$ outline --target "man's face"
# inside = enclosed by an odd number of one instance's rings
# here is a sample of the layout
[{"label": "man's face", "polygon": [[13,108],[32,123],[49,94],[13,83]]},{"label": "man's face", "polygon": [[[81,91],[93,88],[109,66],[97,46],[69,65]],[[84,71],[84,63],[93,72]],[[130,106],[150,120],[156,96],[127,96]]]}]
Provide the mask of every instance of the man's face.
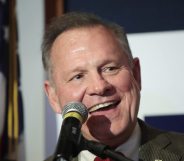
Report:
[{"label": "man's face", "polygon": [[87,121],[82,126],[82,132],[85,138],[102,142],[111,146],[116,146],[120,143],[123,143],[130,135],[135,126],[140,98],[140,75],[139,60],[134,58],[133,62],[134,66],[131,68],[126,54],[113,34],[108,30],[101,26],[96,27],[73,29],[65,32],[58,36],[53,45],[51,51],[51,59],[53,66],[53,84],[48,81],[45,82],[45,89],[53,109],[57,112],[62,112],[63,106],[72,101],[78,101],[83,103],[88,110],[89,114]]}]

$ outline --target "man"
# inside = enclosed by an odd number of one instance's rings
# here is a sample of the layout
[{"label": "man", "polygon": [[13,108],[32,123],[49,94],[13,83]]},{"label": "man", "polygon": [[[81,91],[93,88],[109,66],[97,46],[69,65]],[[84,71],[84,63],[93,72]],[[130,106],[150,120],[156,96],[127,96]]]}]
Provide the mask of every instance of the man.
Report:
[{"label": "man", "polygon": [[[88,119],[82,126],[81,131],[84,137],[89,140],[93,140],[108,145],[117,151],[122,153],[127,157],[135,161],[141,160],[146,161],[156,160],[175,161],[184,160],[184,135],[160,131],[147,126],[143,121],[137,119],[137,115],[139,107],[141,84],[140,64],[138,58],[133,58],[127,39],[125,32],[123,28],[113,23],[106,22],[91,14],[83,13],[69,13],[56,19],[49,27],[45,34],[42,49],[42,55],[44,67],[48,75],[48,79],[44,84],[46,94],[53,109],[57,113],[62,113],[63,106],[72,101],[78,101],[83,103],[86,107],[89,113]],[[76,159],[83,161],[93,160],[96,156],[86,151],[82,151]]]}]

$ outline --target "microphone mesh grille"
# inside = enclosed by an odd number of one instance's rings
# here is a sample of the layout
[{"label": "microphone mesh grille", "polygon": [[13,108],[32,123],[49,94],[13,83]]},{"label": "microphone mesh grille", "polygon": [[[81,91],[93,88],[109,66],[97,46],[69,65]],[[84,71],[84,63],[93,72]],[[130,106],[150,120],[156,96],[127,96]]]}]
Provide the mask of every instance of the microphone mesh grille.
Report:
[{"label": "microphone mesh grille", "polygon": [[71,102],[67,104],[66,104],[63,109],[62,116],[65,116],[66,113],[74,111],[72,112],[78,112],[82,117],[84,122],[85,122],[88,116],[88,112],[86,107],[85,106],[85,105],[80,102]]}]

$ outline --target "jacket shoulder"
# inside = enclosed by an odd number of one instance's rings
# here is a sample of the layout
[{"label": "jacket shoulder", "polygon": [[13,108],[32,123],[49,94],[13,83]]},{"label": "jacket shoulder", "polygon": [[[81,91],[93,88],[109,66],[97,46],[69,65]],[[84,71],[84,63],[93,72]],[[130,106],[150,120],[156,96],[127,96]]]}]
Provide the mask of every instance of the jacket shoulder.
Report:
[{"label": "jacket shoulder", "polygon": [[171,141],[171,144],[168,145],[168,147],[170,150],[172,146],[173,147],[172,150],[176,151],[174,152],[179,152],[184,153],[184,134],[182,133],[173,132],[169,132],[165,134],[167,138]]}]

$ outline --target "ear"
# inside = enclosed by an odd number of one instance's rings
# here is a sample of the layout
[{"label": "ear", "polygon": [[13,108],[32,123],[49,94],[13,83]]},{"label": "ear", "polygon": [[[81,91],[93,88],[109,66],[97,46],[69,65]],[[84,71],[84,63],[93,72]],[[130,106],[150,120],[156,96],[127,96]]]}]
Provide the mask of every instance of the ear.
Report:
[{"label": "ear", "polygon": [[61,113],[61,107],[60,109],[59,99],[55,88],[47,79],[44,83],[44,86],[45,92],[49,100],[51,106],[53,110],[57,113]]},{"label": "ear", "polygon": [[133,61],[133,73],[134,77],[138,84],[141,91],[141,70],[139,58],[134,58]]}]

